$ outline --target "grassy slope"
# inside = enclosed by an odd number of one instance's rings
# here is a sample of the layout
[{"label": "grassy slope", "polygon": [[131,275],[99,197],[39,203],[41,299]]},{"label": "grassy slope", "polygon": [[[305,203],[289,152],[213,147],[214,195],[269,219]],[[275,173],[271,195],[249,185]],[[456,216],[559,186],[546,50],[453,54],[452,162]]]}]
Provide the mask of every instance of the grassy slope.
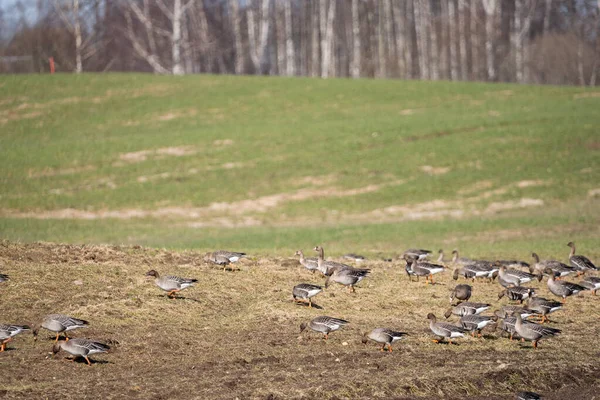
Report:
[{"label": "grassy slope", "polygon": [[[135,243],[178,248],[242,247],[259,252],[281,252],[327,240],[330,250],[392,251],[405,245],[448,246],[476,243],[478,234],[509,230],[499,241],[527,240],[549,251],[551,241],[564,241],[565,232],[579,242],[598,238],[597,199],[587,196],[600,182],[598,129],[600,96],[581,88],[359,80],[355,81],[213,76],[165,77],[142,75],[61,75],[53,76],[9,76],[0,79],[0,120],[3,144],[0,148],[0,231],[3,237],[22,240]],[[70,208],[86,211],[206,207],[217,202],[234,202],[313,189],[319,193],[281,203],[265,212],[250,208],[242,213],[212,209],[192,222],[209,222],[212,228],[199,229],[188,226],[189,218],[159,218],[96,221],[10,218],[16,212],[40,213]],[[444,209],[459,209],[468,212],[462,220],[441,219],[397,223],[403,216],[371,213],[389,206],[417,207],[432,200],[445,201]],[[496,202],[517,201],[522,198],[543,199],[543,207],[471,216]],[[124,153],[183,146],[194,153],[180,157],[146,154],[146,160],[131,163],[120,159]],[[340,191],[365,188],[381,184],[377,189],[343,197],[323,194],[328,188]],[[241,224],[250,217],[259,227],[231,229],[219,228],[224,217],[228,223]],[[447,168],[447,173],[429,174],[422,167]],[[539,181],[535,186],[518,187],[519,181]],[[214,145],[215,141],[229,139],[233,145]],[[482,252],[477,244],[467,251]]]}]

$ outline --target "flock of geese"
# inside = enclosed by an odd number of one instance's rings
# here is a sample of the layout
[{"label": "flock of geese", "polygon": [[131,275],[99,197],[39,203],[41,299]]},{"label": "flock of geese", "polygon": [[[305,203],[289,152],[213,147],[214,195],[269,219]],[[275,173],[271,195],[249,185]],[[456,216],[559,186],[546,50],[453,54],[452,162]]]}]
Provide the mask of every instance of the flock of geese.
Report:
[{"label": "flock of geese", "polygon": [[[548,315],[563,308],[567,297],[586,291],[596,292],[600,287],[600,277],[585,275],[598,269],[587,257],[575,254],[575,244],[570,242],[569,265],[556,260],[540,260],[537,254],[532,253],[533,263],[529,264],[519,260],[498,260],[492,261],[463,258],[454,249],[452,260],[446,263],[441,249],[436,262],[427,261],[432,251],[417,249],[406,250],[400,257],[406,262],[405,271],[410,280],[425,278],[425,284],[434,284],[434,275],[445,272],[448,264],[454,268],[452,276],[456,280],[462,277],[473,282],[477,280],[497,281],[503,287],[497,298],[506,297],[521,304],[505,306],[491,315],[481,315],[492,305],[469,301],[474,288],[468,284],[458,284],[451,292],[450,299],[451,307],[443,314],[447,319],[453,314],[460,317],[458,323],[439,322],[434,312],[427,315],[434,342],[449,341],[462,337],[469,332],[480,337],[482,329],[491,324],[508,333],[512,341],[514,336],[531,342],[536,349],[540,340],[558,335],[561,331],[543,324],[548,321]],[[23,331],[32,331],[36,341],[40,328],[45,329],[55,334],[53,355],[62,350],[72,355],[74,359],[82,356],[88,365],[92,365],[89,355],[107,352],[111,347],[97,341],[81,338],[70,339],[67,335],[69,331],[89,326],[88,321],[61,314],[50,314],[32,329],[26,325],[0,324],[0,352],[4,351],[8,342]],[[333,282],[347,287],[349,292],[354,293],[356,285],[369,276],[371,270],[324,259],[324,247],[317,246],[313,249],[318,257],[305,257],[300,249],[295,254],[302,266],[313,273],[320,273],[325,279],[325,289]],[[156,286],[167,292],[167,297],[174,298],[178,292],[194,285],[197,280],[170,275],[161,275],[155,270],[150,270],[144,275],[153,279]],[[381,351],[393,352],[391,344],[407,337],[407,332],[381,327],[364,333],[362,342],[366,344],[370,340],[381,344]],[[323,339],[327,340],[330,333],[339,330],[350,322],[343,319],[326,316],[319,316],[306,323],[301,323],[300,332],[308,328],[323,335]],[[300,283],[292,288],[293,301],[313,306],[312,298],[322,292],[323,286],[307,283]],[[245,253],[225,251],[216,251],[205,255],[205,261],[215,264],[225,269],[245,257]],[[556,301],[537,296],[534,288],[523,285],[536,280],[540,281],[547,275],[547,286],[550,292],[562,301]],[[578,284],[563,279],[571,274],[585,277]],[[355,254],[349,254],[343,257],[360,263],[365,258]],[[0,283],[9,280],[8,275],[0,274]],[[531,321],[536,316],[539,323]]]}]

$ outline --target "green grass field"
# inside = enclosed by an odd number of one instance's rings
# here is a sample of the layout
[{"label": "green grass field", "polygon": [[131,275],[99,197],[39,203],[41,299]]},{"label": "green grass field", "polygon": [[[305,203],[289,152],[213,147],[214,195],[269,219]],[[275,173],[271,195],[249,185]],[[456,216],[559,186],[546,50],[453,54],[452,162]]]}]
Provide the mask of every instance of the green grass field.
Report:
[{"label": "green grass field", "polygon": [[10,240],[88,243],[138,244],[169,248],[241,248],[255,253],[286,254],[291,250],[324,242],[334,255],[351,250],[372,254],[397,252],[406,246],[459,247],[470,254],[494,254],[513,249],[524,258],[533,247],[547,253],[570,239],[586,247],[599,239],[600,179],[600,92],[582,88],[364,80],[329,80],[215,76],[168,77],[130,74],[103,75],[9,76],[0,77],[0,236]]}]

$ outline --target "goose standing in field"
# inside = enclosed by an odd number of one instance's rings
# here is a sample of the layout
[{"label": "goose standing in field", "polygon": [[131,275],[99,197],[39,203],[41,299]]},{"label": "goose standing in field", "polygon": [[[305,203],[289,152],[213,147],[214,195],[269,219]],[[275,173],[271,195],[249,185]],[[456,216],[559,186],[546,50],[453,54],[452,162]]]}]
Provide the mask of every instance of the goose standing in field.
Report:
[{"label": "goose standing in field", "polygon": [[499,265],[499,279],[501,279],[505,282],[514,284],[514,286],[520,286],[521,284],[530,282],[536,279],[541,282],[542,276],[543,275],[539,274],[537,276],[530,273],[519,270],[511,269],[507,269],[506,265]]},{"label": "goose standing in field", "polygon": [[514,315],[518,313],[525,319],[533,315],[534,315],[535,312],[527,307],[514,305],[506,305],[501,308],[501,312],[505,313],[510,316]]},{"label": "goose standing in field", "polygon": [[89,366],[92,366],[89,356],[93,354],[109,352],[110,347],[104,344],[99,342],[81,338],[65,341],[61,340],[54,344],[52,352],[55,356],[61,349],[74,356],[73,361],[78,357],[83,357]]},{"label": "goose standing in field", "polygon": [[445,312],[444,317],[449,318],[453,314],[459,316],[478,314],[490,308],[490,304],[484,303],[466,302],[462,302],[455,306],[450,308]]},{"label": "goose standing in field", "polygon": [[538,274],[547,273],[546,271],[549,269],[553,271],[553,275],[561,277],[561,278],[575,272],[575,269],[561,262],[554,260],[540,260],[539,256],[535,253],[531,253],[535,263],[530,266],[530,273],[534,274]]},{"label": "goose standing in field", "polygon": [[382,344],[381,351],[385,351],[386,344],[388,347],[388,352],[392,353],[392,344],[399,340],[405,339],[408,333],[404,332],[396,331],[386,328],[377,328],[369,332],[364,333],[363,336],[362,343],[366,344],[369,339]]},{"label": "goose standing in field", "polygon": [[242,258],[246,256],[248,254],[241,252],[235,252],[223,250],[218,250],[211,253],[213,257],[224,257],[228,259],[231,263],[234,263],[238,261]]},{"label": "goose standing in field", "polygon": [[473,337],[474,337],[477,332],[478,337],[481,337],[481,330],[487,326],[494,323],[498,320],[498,316],[485,316],[473,314],[474,315],[466,315],[461,317],[459,321],[460,324],[465,331],[470,331]]},{"label": "goose standing in field", "polygon": [[444,271],[444,267],[442,265],[434,264],[426,262],[420,262],[415,259],[405,255],[406,265],[406,272],[409,278],[413,275],[417,276],[417,281],[420,276],[425,276],[426,280],[426,284],[429,284],[429,279],[433,285],[433,275]]},{"label": "goose standing in field", "polygon": [[574,242],[570,242],[567,244],[571,249],[569,256],[569,261],[572,267],[578,270],[577,275],[582,274],[588,271],[593,270],[599,270],[587,257],[580,255],[575,255],[576,248]]},{"label": "goose standing in field", "polygon": [[328,276],[325,282],[325,287],[328,288],[331,281],[335,282],[344,286],[348,287],[349,292],[355,292],[354,286],[370,273],[370,269],[364,269],[347,268],[343,269],[338,269],[334,270],[332,274]]},{"label": "goose standing in field", "polygon": [[475,261],[471,264],[464,265],[463,267],[454,270],[453,279],[458,279],[458,276],[461,275],[467,279],[471,279],[475,282],[475,278],[486,278],[491,281],[494,277],[496,272],[498,271],[498,267],[493,266],[491,262],[487,261],[479,260],[480,261]]},{"label": "goose standing in field", "polygon": [[529,299],[526,305],[527,309],[532,311],[541,316],[541,323],[543,324],[544,322],[549,321],[547,315],[556,311],[562,309],[562,303],[556,301],[548,300],[542,297],[534,297]]},{"label": "goose standing in field", "polygon": [[464,337],[465,329],[459,326],[447,323],[441,322],[436,322],[436,318],[433,313],[429,313],[426,318],[430,320],[429,325],[430,329],[439,339],[434,339],[433,342],[440,343],[444,338],[448,338],[451,345],[452,343],[452,338]]},{"label": "goose standing in field", "polygon": [[317,258],[312,257],[308,258],[305,258],[303,253],[302,250],[297,250],[295,253],[296,256],[300,256],[299,263],[305,267],[305,268],[313,273],[318,269],[318,262]]},{"label": "goose standing in field", "polygon": [[494,313],[501,321],[498,326],[503,331],[509,334],[509,340],[512,341],[514,337],[519,335],[515,332],[516,317],[512,316],[511,314],[504,311],[497,311]]},{"label": "goose standing in field", "polygon": [[340,319],[327,316],[320,316],[311,320],[308,324],[304,323],[300,324],[300,332],[302,332],[308,327],[314,331],[321,333],[324,335],[323,339],[327,341],[329,333],[338,330],[350,322]]},{"label": "goose standing in field", "polygon": [[168,292],[167,295],[169,298],[174,299],[176,293],[189,287],[193,286],[197,281],[197,279],[191,278],[184,278],[176,276],[171,275],[167,276],[160,276],[158,272],[154,270],[150,270],[144,276],[151,277],[155,277],[154,281],[156,285],[161,289]]},{"label": "goose standing in field", "polygon": [[452,258],[451,260],[452,264],[459,265],[466,265],[474,263],[474,260],[467,258],[463,257],[459,257],[459,253],[457,249],[452,250]]},{"label": "goose standing in field", "polygon": [[452,276],[454,280],[458,280],[458,277],[461,276],[465,278],[466,279],[470,279],[474,282],[476,275],[473,271],[469,270],[464,267],[459,267],[461,268],[455,268],[453,272],[453,276]]},{"label": "goose standing in field", "polygon": [[315,246],[313,250],[317,252],[318,256],[317,261],[318,265],[317,269],[325,276],[329,276],[333,274],[333,272],[337,270],[348,269],[348,268],[352,269],[353,267],[349,266],[349,265],[332,261],[326,261],[324,258],[324,251],[323,247],[319,246]]},{"label": "goose standing in field", "polygon": [[533,342],[533,347],[537,348],[538,341],[543,338],[556,336],[562,332],[558,329],[552,328],[541,325],[531,322],[524,322],[520,314],[516,314],[515,317],[516,317],[515,330],[518,335],[524,340],[529,340]]},{"label": "goose standing in field", "polygon": [[530,265],[529,263],[523,261],[515,260],[499,260],[495,262],[497,263],[497,264],[506,266],[508,268],[524,268],[529,269]]},{"label": "goose standing in field", "polygon": [[563,303],[566,302],[566,297],[577,294],[582,291],[586,290],[586,288],[580,285],[563,280],[559,281],[555,280],[553,270],[548,268],[544,271],[549,275],[547,283],[548,289],[555,295],[563,298]]},{"label": "goose standing in field", "polygon": [[524,300],[532,297],[535,293],[535,289],[526,287],[517,286],[513,287],[509,287],[502,291],[498,295],[499,300],[505,296],[510,300],[514,301],[518,301],[522,304]]},{"label": "goose standing in field", "polygon": [[400,258],[406,259],[406,257],[414,258],[418,260],[424,260],[432,253],[430,250],[418,249],[411,249],[413,248],[405,250],[401,255]]},{"label": "goose standing in field", "polygon": [[584,279],[584,280],[580,282],[580,285],[584,287],[588,290],[592,291],[593,295],[596,295],[596,290],[600,289],[600,278],[591,276]]},{"label": "goose standing in field", "polygon": [[34,340],[37,340],[40,327],[46,329],[52,332],[56,333],[55,343],[59,340],[60,333],[64,333],[66,340],[69,340],[67,333],[68,331],[80,328],[84,328],[89,326],[89,322],[85,320],[75,318],[61,314],[50,314],[45,317],[41,324],[35,326],[33,330]]},{"label": "goose standing in field", "polygon": [[23,331],[30,330],[30,327],[26,325],[18,325],[4,324],[0,324],[0,352],[5,352],[6,343],[12,340],[13,337],[23,332]]},{"label": "goose standing in field", "polygon": [[308,303],[309,308],[312,308],[312,302],[311,298],[313,297],[322,291],[322,287],[317,285],[305,283],[301,283],[293,287],[292,295],[295,302],[301,302]]},{"label": "goose standing in field", "polygon": [[450,297],[450,303],[452,303],[454,299],[456,299],[460,301],[467,301],[470,299],[472,292],[472,288],[470,285],[464,284],[458,284],[452,291]]}]

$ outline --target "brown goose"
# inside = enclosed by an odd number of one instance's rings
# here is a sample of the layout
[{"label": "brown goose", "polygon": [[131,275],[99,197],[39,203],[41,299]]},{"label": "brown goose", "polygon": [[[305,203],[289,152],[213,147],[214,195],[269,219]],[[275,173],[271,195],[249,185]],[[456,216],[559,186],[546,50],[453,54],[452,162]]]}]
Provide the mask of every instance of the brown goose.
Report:
[{"label": "brown goose", "polygon": [[292,295],[295,302],[299,302],[308,303],[309,308],[312,308],[312,302],[311,298],[313,297],[322,291],[322,287],[320,286],[306,283],[302,283],[293,287]]},{"label": "brown goose", "polygon": [[473,314],[474,315],[466,315],[461,317],[459,322],[466,331],[470,331],[473,337],[474,337],[477,332],[478,337],[481,337],[481,330],[487,326],[494,323],[498,320],[498,316],[485,316]]},{"label": "brown goose", "polygon": [[18,325],[4,324],[0,324],[0,352],[4,352],[7,343],[13,339],[13,337],[23,332],[23,331],[30,330],[30,327],[26,325]]},{"label": "brown goose", "polygon": [[574,242],[570,242],[567,244],[571,249],[569,256],[569,261],[572,267],[578,270],[577,275],[583,274],[588,271],[592,270],[594,271],[599,269],[586,257],[581,255],[575,255],[576,248]]},{"label": "brown goose", "polygon": [[407,259],[405,258],[407,257],[414,258],[419,260],[423,260],[427,259],[428,255],[432,253],[430,250],[419,249],[415,249],[411,248],[406,250],[401,254],[401,258]]},{"label": "brown goose", "polygon": [[593,295],[596,295],[596,290],[600,289],[600,278],[591,276],[584,279],[584,280],[580,282],[580,285],[591,291],[592,291]]},{"label": "brown goose", "polygon": [[405,339],[408,333],[404,332],[396,331],[386,328],[377,328],[369,332],[364,333],[362,341],[363,344],[366,344],[369,339],[382,344],[381,351],[385,351],[386,344],[388,347],[388,352],[392,353],[392,344],[399,340]]},{"label": "brown goose", "polygon": [[452,303],[455,298],[460,301],[467,301],[470,299],[472,292],[472,288],[470,285],[464,284],[459,284],[453,289],[451,294],[450,297],[450,303]]},{"label": "brown goose", "polygon": [[328,289],[330,282],[335,282],[344,286],[348,287],[349,292],[355,292],[354,286],[367,276],[370,272],[370,269],[344,268],[346,269],[340,269],[334,270],[332,274],[328,276],[325,282],[325,287]]},{"label": "brown goose", "polygon": [[405,255],[406,264],[405,268],[406,272],[409,277],[413,276],[417,276],[417,281],[419,276],[425,276],[426,280],[426,285],[431,280],[431,284],[434,284],[433,279],[433,275],[444,271],[444,267],[442,265],[434,264],[426,262],[418,261],[414,258],[411,258]]},{"label": "brown goose", "polygon": [[53,355],[57,354],[61,349],[69,353],[75,357],[73,360],[78,357],[83,357],[89,366],[93,365],[88,357],[93,354],[109,352],[110,347],[104,344],[99,342],[81,338],[77,338],[66,341],[61,340],[54,344],[52,351]]},{"label": "brown goose", "polygon": [[300,324],[300,332],[302,332],[308,327],[312,330],[316,332],[322,333],[324,335],[323,339],[327,341],[329,333],[338,330],[350,322],[342,319],[325,316],[320,316],[311,320],[308,324],[304,323]]},{"label": "brown goose", "polygon": [[452,314],[460,316],[476,314],[479,314],[484,311],[490,308],[490,304],[484,303],[466,302],[462,302],[455,306],[448,309],[444,315],[448,319]]},{"label": "brown goose", "polygon": [[332,261],[326,261],[324,258],[324,250],[322,246],[315,246],[313,250],[318,253],[317,263],[318,265],[317,269],[325,276],[331,276],[334,271],[349,268],[354,268],[349,265]]},{"label": "brown goose", "polygon": [[515,330],[523,340],[529,340],[533,342],[533,347],[537,349],[537,342],[543,338],[556,336],[562,332],[558,329],[552,328],[530,322],[523,322],[521,315],[517,313],[515,316],[516,317]]},{"label": "brown goose", "polygon": [[299,261],[301,265],[305,267],[305,268],[313,273],[317,270],[318,270],[318,262],[317,258],[312,257],[308,258],[305,258],[303,253],[302,250],[296,250],[295,255],[300,257]]},{"label": "brown goose", "polygon": [[524,300],[525,300],[531,297],[535,294],[535,289],[526,287],[517,286],[515,287],[510,287],[502,291],[498,295],[498,300],[506,296],[510,300],[514,301],[518,301],[522,304]]},{"label": "brown goose", "polygon": [[541,321],[542,325],[545,321],[549,321],[547,315],[556,311],[562,309],[562,303],[555,301],[548,300],[542,297],[534,297],[529,299],[526,305],[527,309],[532,311],[541,316]]},{"label": "brown goose", "polygon": [[459,326],[447,323],[441,322],[437,322],[434,313],[429,313],[426,318],[430,320],[429,324],[430,330],[440,339],[434,339],[433,342],[440,343],[444,338],[448,338],[450,344],[452,344],[452,338],[464,337],[465,329]]},{"label": "brown goose", "polygon": [[582,291],[586,290],[586,288],[580,285],[563,280],[559,281],[555,280],[553,270],[548,267],[545,271],[549,276],[547,283],[548,288],[553,294],[557,296],[562,297],[563,303],[566,302],[566,297],[577,294]]},{"label": "brown goose", "polygon": [[563,277],[575,272],[575,269],[561,262],[554,260],[540,260],[539,256],[535,253],[532,253],[532,256],[536,262],[530,266],[530,273],[535,274],[548,273],[545,272],[548,268],[552,270],[554,276]]}]

